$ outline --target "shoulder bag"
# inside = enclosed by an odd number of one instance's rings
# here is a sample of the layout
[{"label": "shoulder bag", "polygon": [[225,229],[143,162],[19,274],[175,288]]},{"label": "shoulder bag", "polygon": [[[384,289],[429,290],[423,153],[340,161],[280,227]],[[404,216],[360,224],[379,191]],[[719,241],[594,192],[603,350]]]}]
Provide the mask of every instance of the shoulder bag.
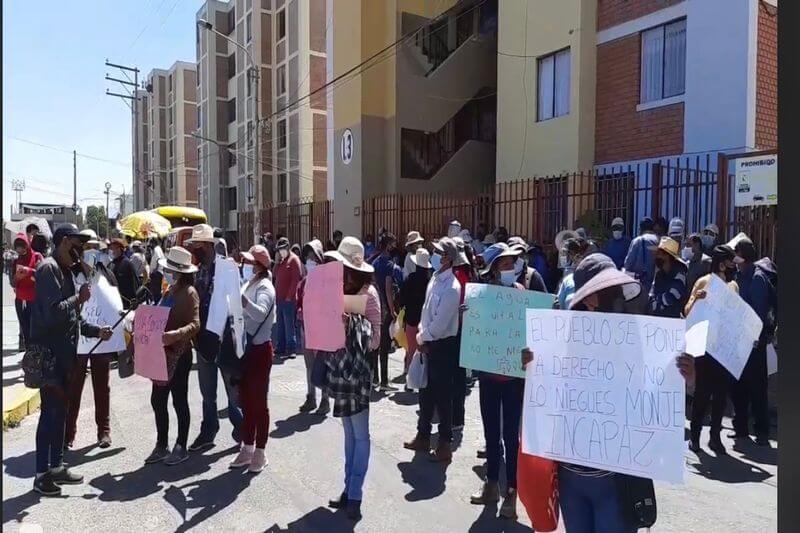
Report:
[{"label": "shoulder bag", "polygon": [[656,499],[653,480],[619,473],[614,474],[617,485],[621,508],[629,523],[637,528],[650,528],[655,524],[657,516]]}]

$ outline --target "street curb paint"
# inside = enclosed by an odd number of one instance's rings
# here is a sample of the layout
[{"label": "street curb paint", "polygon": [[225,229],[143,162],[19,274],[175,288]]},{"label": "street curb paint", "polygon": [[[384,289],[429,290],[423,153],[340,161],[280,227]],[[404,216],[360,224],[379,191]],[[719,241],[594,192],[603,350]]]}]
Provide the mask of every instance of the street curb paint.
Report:
[{"label": "street curb paint", "polygon": [[3,416],[3,429],[5,430],[9,428],[18,425],[20,421],[37,410],[41,404],[40,394],[38,389],[30,389],[23,386],[19,390],[13,399],[4,405]]}]

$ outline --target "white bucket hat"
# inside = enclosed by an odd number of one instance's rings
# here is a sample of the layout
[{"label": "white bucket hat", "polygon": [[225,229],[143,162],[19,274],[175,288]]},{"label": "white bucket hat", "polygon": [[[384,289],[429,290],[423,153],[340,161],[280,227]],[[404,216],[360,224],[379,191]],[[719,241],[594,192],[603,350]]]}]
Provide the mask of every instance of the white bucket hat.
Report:
[{"label": "white bucket hat", "polygon": [[407,246],[422,242],[425,240],[418,231],[410,231],[407,235],[407,239],[405,245]]},{"label": "white bucket hat", "polygon": [[192,234],[190,238],[186,240],[186,244],[190,244],[202,242],[207,242],[212,244],[216,244],[218,239],[215,238],[213,234],[214,232],[213,228],[207,224],[198,224],[192,227]]},{"label": "white bucket hat", "polygon": [[428,269],[432,268],[430,261],[430,255],[427,249],[420,247],[415,254],[410,257],[410,259],[415,266]]},{"label": "white bucket hat", "polygon": [[198,267],[192,263],[192,254],[184,248],[179,246],[173,246],[169,251],[166,257],[158,260],[158,263],[161,268],[167,270],[180,273],[193,273],[198,271]]},{"label": "white bucket hat", "polygon": [[364,260],[364,247],[360,240],[354,237],[348,236],[342,239],[337,250],[325,252],[324,256],[329,257],[341,262],[348,267],[361,272],[370,273],[374,273],[374,268]]}]

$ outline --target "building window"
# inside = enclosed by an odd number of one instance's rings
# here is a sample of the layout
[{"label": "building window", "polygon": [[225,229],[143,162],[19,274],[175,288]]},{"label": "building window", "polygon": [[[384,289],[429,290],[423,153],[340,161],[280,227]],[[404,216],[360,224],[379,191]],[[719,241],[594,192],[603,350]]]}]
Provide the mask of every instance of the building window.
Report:
[{"label": "building window", "polygon": [[236,54],[235,52],[230,55],[227,59],[228,79],[233,78],[236,74]]},{"label": "building window", "polygon": [[277,131],[278,138],[277,141],[278,149],[282,149],[287,147],[287,127],[286,120],[281,120],[278,122]]},{"label": "building window", "polygon": [[225,193],[224,198],[226,206],[228,211],[232,211],[237,209],[237,187],[229,187],[225,189]]},{"label": "building window", "polygon": [[237,157],[235,152],[236,148],[235,142],[228,146],[228,164],[229,168],[232,167],[236,166],[237,162]]},{"label": "building window", "polygon": [[644,31],[641,35],[641,104],[683,94],[685,90],[686,38],[686,18]]},{"label": "building window", "polygon": [[285,65],[283,65],[277,68],[277,95],[279,96],[283,95],[286,91],[286,69]]},{"label": "building window", "polygon": [[230,36],[235,30],[236,22],[236,17],[235,8],[232,7],[228,14],[228,30],[227,34]]},{"label": "building window", "polygon": [[277,40],[279,41],[286,36],[286,12],[284,8],[278,12],[277,17]]},{"label": "building window", "polygon": [[539,122],[569,114],[570,106],[570,49],[566,49],[538,59],[537,106],[537,114]]},{"label": "building window", "polygon": [[279,188],[278,195],[278,202],[288,202],[288,177],[286,173],[278,174],[278,184]]},{"label": "building window", "polygon": [[246,41],[249,43],[252,39],[252,22],[251,13],[246,14]]},{"label": "building window", "polygon": [[235,97],[227,101],[228,109],[228,122],[230,123],[236,121],[236,99]]}]

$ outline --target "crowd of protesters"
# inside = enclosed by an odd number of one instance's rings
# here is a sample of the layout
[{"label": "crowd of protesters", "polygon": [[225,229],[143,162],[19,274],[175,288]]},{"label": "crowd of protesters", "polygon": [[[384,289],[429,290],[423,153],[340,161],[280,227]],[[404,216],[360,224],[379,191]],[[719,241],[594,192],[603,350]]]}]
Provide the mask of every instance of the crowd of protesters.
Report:
[{"label": "crowd of protesters", "polygon": [[[456,220],[451,222],[442,236],[425,236],[414,230],[399,238],[386,229],[361,241],[336,230],[325,245],[318,238],[299,245],[269,233],[247,251],[229,250],[222,233],[205,224],[195,225],[185,247],[175,246],[164,252],[158,239],[143,243],[124,238],[101,242],[93,232],[66,225],[56,229],[47,258],[31,246],[35,234],[18,234],[13,243],[17,255],[11,269],[23,346],[46,345],[56,362],[42,392],[42,408],[36,442],[37,472],[34,489],[45,495],[59,495],[61,483],[80,483],[83,478],[64,466],[61,452],[74,442],[79,402],[89,364],[94,388],[98,445],[110,446],[108,373],[114,354],[76,355],[78,334],[110,338],[110,328],[88,325],[80,316],[81,305],[90,297],[90,276],[101,275],[120,292],[124,308],[136,308],[143,285],[149,288],[148,302],[170,308],[164,340],[169,379],[153,382],[151,396],[157,439],[147,463],[178,464],[213,446],[220,427],[217,410],[217,382],[223,378],[233,439],[241,446],[230,467],[259,472],[268,464],[266,450],[270,416],[268,394],[273,360],[303,356],[308,391],[299,413],[341,418],[345,437],[343,492],[329,504],[359,518],[370,455],[369,409],[372,390],[390,393],[405,382],[413,354],[424,354],[428,367],[427,385],[418,392],[419,412],[415,435],[402,446],[446,465],[452,461],[454,438],[464,429],[466,391],[477,379],[484,443],[477,456],[486,460],[486,479],[469,500],[478,506],[502,501],[499,516],[512,519],[517,517],[517,459],[525,380],[487,372],[468,372],[458,364],[467,283],[487,284],[552,294],[554,308],[683,318],[705,297],[712,276],[718,276],[751,306],[765,325],[740,379],[736,380],[713,357],[679,357],[676,364],[695,390],[690,412],[690,450],[700,452],[700,432],[709,406],[711,411],[710,449],[719,455],[727,453],[720,437],[721,421],[729,393],[735,406],[734,438],[749,439],[749,417],[752,410],[757,445],[769,445],[766,350],[776,334],[777,268],[767,257],[760,260],[753,242],[742,235],[724,245],[714,223],[688,236],[682,219],[641,219],[637,236],[626,235],[624,219],[613,218],[606,239],[596,238],[581,228],[556,235],[554,254],[501,226],[492,231],[479,223],[474,236]],[[620,506],[614,473],[563,463],[559,467],[561,511],[569,531],[633,531]],[[365,313],[342,316],[346,347],[330,354],[305,348],[302,311],[314,302],[306,297],[306,277],[319,265],[335,261],[343,263],[343,294],[366,296]],[[246,336],[243,358],[233,357],[232,321],[230,316],[221,336],[206,330],[218,261],[235,261],[241,274],[241,300]],[[202,400],[200,433],[188,444],[190,413],[187,392],[194,348]],[[388,360],[399,335],[391,332],[401,313],[405,351],[403,372],[390,380]],[[170,393],[178,422],[177,440],[168,448],[169,420],[167,405]],[[537,357],[526,349],[521,355],[523,366]],[[433,424],[439,424],[435,445],[431,437]],[[506,487],[499,487],[504,464]]]}]

